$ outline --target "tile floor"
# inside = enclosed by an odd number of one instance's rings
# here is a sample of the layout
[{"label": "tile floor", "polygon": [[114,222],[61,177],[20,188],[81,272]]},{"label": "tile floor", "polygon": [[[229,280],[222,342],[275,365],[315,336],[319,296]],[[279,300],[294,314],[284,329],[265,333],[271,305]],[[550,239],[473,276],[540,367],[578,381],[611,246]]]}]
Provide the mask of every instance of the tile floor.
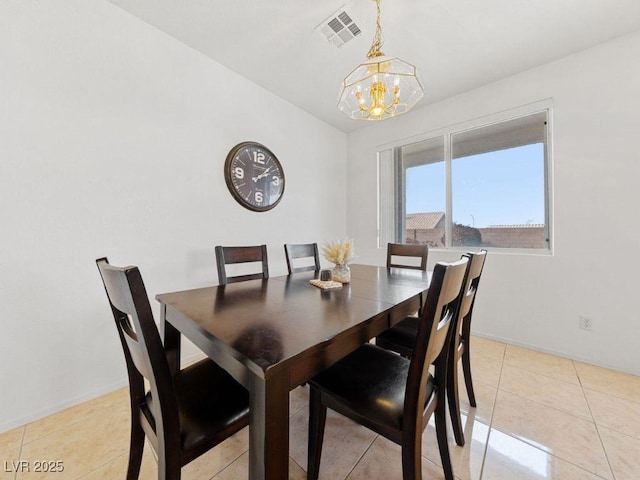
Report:
[{"label": "tile floor", "polygon": [[[450,440],[454,472],[458,480],[597,479],[640,480],[640,377],[625,374],[480,338],[474,336],[472,364],[478,407],[469,409],[463,385],[462,390],[466,445],[463,449]],[[128,393],[123,389],[0,435],[0,480],[63,479],[125,479],[128,445]],[[320,478],[334,480],[401,479],[400,448],[393,443],[331,412],[327,422]],[[244,430],[183,469],[183,478],[190,480],[235,480],[247,478],[248,458],[248,429]],[[290,479],[305,479],[307,430],[307,389],[301,386],[291,394],[291,416]],[[423,479],[443,479],[433,425],[429,425],[423,437]],[[37,473],[32,470],[37,460],[63,461],[64,471],[60,473]],[[155,479],[157,474],[155,459],[147,446],[140,479]],[[32,471],[15,471],[14,465],[28,465]]]}]

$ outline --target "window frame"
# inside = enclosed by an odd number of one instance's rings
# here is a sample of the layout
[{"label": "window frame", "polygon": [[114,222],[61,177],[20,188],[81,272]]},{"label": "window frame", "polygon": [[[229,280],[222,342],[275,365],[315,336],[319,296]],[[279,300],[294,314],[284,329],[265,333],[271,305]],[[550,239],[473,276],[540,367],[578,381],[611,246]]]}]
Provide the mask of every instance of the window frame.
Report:
[{"label": "window frame", "polygon": [[553,161],[552,157],[553,107],[551,99],[542,101],[520,107],[441,128],[377,146],[378,187],[378,248],[386,250],[389,233],[381,230],[383,224],[381,213],[382,209],[381,154],[390,149],[394,157],[395,183],[395,197],[394,215],[398,216],[400,212],[398,206],[402,205],[404,218],[395,222],[393,237],[397,240],[407,234],[398,229],[405,225],[406,209],[404,205],[406,192],[406,169],[415,165],[405,166],[397,161],[397,156],[403,146],[439,138],[443,139],[445,171],[445,246],[431,247],[435,251],[467,251],[471,246],[452,246],[452,228],[453,222],[451,214],[453,208],[452,185],[452,142],[454,135],[479,129],[533,115],[542,113],[546,113],[546,127],[544,131],[543,167],[544,171],[545,233],[546,247],[538,248],[483,247],[499,253],[543,255],[554,255],[553,224]]}]

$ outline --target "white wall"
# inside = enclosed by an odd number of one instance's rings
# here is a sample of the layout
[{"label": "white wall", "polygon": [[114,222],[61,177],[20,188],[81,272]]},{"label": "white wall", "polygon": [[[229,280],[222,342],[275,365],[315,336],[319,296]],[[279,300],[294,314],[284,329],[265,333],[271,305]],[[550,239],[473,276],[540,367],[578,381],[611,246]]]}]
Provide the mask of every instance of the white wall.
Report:
[{"label": "white wall", "polygon": [[[213,247],[218,244],[268,244],[272,275],[286,273],[282,244],[286,242],[324,241],[346,233],[345,190],[347,136],[103,0],[6,0],[0,3],[0,178],[2,232],[0,247],[0,432],[126,384],[124,359],[94,259],[107,255],[114,264],[139,264],[150,294],[217,283]],[[278,156],[286,172],[286,190],[281,204],[269,213],[254,213],[240,207],[230,196],[222,176],[226,153],[236,144],[247,139],[264,143]]]},{"label": "white wall", "polygon": [[[489,253],[474,315],[473,330],[478,334],[640,375],[640,315],[637,303],[640,232],[640,150],[638,146],[640,119],[640,36],[639,32],[433,105],[429,105],[392,120],[350,134],[348,150],[348,234],[356,239],[362,261],[384,264],[384,250],[376,249],[376,151],[378,146],[549,98],[553,100],[553,199],[554,256],[543,256]],[[432,251],[429,262],[455,260],[460,253]],[[591,317],[594,323],[593,332],[578,330],[578,315]]]}]

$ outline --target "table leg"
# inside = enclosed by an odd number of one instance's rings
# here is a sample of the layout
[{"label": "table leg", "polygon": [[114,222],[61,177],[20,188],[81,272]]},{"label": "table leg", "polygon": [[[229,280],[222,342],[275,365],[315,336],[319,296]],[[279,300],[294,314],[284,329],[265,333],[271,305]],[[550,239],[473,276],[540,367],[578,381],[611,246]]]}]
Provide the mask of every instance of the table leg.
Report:
[{"label": "table leg", "polygon": [[250,393],[250,403],[249,455],[249,480],[288,480],[289,438],[289,385],[288,376],[283,373],[276,375],[271,375],[266,379],[256,377]]},{"label": "table leg", "polygon": [[170,370],[173,375],[180,371],[181,334],[176,328],[167,321],[166,316],[166,305],[161,303],[160,320],[160,334],[163,341]]}]

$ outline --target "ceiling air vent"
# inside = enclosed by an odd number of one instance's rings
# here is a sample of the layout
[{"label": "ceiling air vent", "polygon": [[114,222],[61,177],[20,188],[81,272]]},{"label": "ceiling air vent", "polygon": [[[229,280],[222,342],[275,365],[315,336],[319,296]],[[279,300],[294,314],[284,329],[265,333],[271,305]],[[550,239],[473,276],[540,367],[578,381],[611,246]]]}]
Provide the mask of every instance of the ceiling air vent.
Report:
[{"label": "ceiling air vent", "polygon": [[319,25],[316,28],[330,43],[339,48],[340,47],[361,33],[361,31],[348,14],[344,11],[343,7],[333,14]]}]

